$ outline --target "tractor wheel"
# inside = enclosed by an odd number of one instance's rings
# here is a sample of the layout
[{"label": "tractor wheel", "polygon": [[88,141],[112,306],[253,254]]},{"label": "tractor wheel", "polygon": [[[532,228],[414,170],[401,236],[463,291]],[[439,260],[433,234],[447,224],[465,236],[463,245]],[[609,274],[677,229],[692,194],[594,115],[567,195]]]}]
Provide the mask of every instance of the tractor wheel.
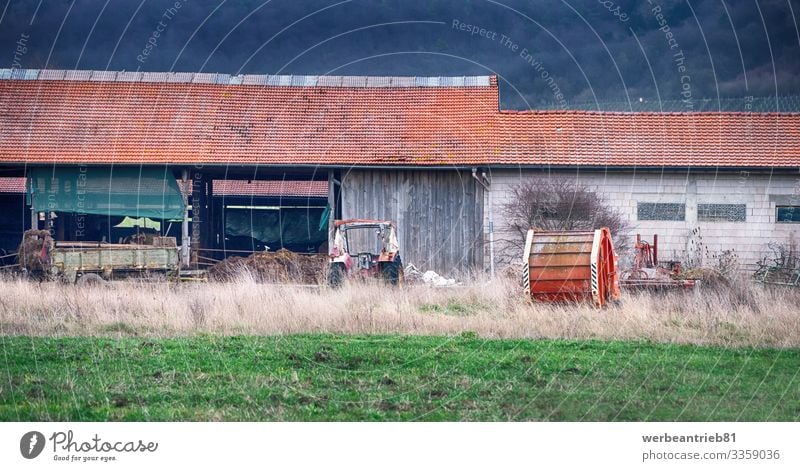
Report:
[{"label": "tractor wheel", "polygon": [[103,286],[108,283],[99,275],[94,273],[86,273],[77,278],[76,285],[83,286]]},{"label": "tractor wheel", "polygon": [[338,263],[332,264],[329,268],[328,279],[328,283],[330,287],[334,288],[338,288],[343,284],[345,276],[344,269],[342,265]]},{"label": "tractor wheel", "polygon": [[400,286],[403,276],[403,268],[401,260],[398,257],[395,261],[388,263],[384,263],[382,268],[382,272],[384,280],[389,284],[395,286]]}]

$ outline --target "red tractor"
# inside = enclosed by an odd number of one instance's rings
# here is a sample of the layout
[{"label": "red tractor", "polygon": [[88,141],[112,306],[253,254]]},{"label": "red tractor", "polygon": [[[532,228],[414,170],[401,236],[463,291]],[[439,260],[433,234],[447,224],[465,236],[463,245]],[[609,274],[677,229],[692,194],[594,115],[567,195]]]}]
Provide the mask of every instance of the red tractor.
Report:
[{"label": "red tractor", "polygon": [[382,279],[389,284],[397,286],[402,284],[404,271],[399,251],[399,246],[396,226],[390,221],[357,219],[335,221],[335,231],[329,252],[329,270],[328,277],[329,285],[336,287],[341,285],[346,278],[359,279]]}]

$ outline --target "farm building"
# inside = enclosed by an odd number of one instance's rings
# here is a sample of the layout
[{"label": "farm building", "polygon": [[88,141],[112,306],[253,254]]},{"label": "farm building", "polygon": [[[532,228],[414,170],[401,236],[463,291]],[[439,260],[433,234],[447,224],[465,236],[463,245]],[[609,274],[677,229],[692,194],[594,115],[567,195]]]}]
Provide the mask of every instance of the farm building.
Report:
[{"label": "farm building", "polygon": [[[284,248],[304,252],[325,251],[331,218],[391,219],[397,222],[404,262],[450,274],[487,270],[520,256],[507,248],[510,238],[503,212],[515,184],[537,176],[573,178],[595,188],[644,235],[658,233],[662,258],[678,257],[699,229],[709,253],[735,247],[744,263],[755,263],[770,241],[787,239],[800,221],[800,113],[713,112],[691,113],[500,110],[497,77],[354,77],[247,75],[0,69],[0,163],[3,249],[13,250],[24,227],[50,225],[59,240],[117,240],[133,225],[176,236],[196,253],[215,259],[240,251]],[[182,225],[190,210],[191,224]]]}]

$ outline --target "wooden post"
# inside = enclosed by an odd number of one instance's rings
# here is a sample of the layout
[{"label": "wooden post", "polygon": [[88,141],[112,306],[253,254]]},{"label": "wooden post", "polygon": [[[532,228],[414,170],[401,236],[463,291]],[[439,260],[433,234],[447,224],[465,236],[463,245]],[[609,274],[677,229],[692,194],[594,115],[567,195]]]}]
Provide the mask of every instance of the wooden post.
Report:
[{"label": "wooden post", "polygon": [[188,179],[189,175],[188,170],[182,170],[182,196],[184,209],[181,230],[181,257],[183,268],[189,268],[190,250],[190,242],[188,214],[189,210],[189,202],[188,195],[190,183]]},{"label": "wooden post", "polygon": [[333,240],[335,227],[334,224],[336,209],[335,186],[335,180],[333,171],[328,171],[328,205],[329,209],[328,220],[328,253],[330,253],[333,246]]},{"label": "wooden post", "polygon": [[[30,200],[30,230],[38,230],[38,213],[35,211],[33,201],[34,197],[33,192],[33,183],[30,175],[26,175],[26,190],[25,201]],[[24,230],[24,223],[23,225],[23,232]]]},{"label": "wooden post", "polygon": [[[214,212],[213,187],[213,179],[209,176],[206,180],[205,189],[206,190],[205,197],[205,219],[206,223],[205,228],[205,239],[204,248],[209,249],[216,249],[216,242],[215,236],[216,236]],[[211,258],[215,252],[211,252]]]},{"label": "wooden post", "polygon": [[[495,263],[494,240],[494,231],[493,208],[493,194],[490,181],[485,185],[485,189],[488,193],[488,220],[490,257],[490,275],[491,279],[495,279]],[[486,178],[484,173],[482,178]]]},{"label": "wooden post", "polygon": [[658,267],[658,235],[654,233],[653,240],[653,261],[654,267]]},{"label": "wooden post", "polygon": [[198,259],[199,251],[202,245],[202,236],[203,232],[201,227],[204,221],[204,217],[203,204],[205,204],[203,178],[203,173],[196,167],[192,174],[192,214],[191,237],[191,246],[190,263],[194,268],[198,268]]},{"label": "wooden post", "polygon": [[51,235],[52,236],[54,235],[53,224],[52,213],[49,211],[45,211],[44,230],[47,230]]},{"label": "wooden post", "polygon": [[207,172],[201,180],[201,193],[200,197],[201,205],[200,209],[201,213],[200,229],[201,237],[199,247],[198,256],[207,256],[209,252],[199,253],[204,249],[209,249],[212,245],[213,231],[211,214],[212,181]]}]

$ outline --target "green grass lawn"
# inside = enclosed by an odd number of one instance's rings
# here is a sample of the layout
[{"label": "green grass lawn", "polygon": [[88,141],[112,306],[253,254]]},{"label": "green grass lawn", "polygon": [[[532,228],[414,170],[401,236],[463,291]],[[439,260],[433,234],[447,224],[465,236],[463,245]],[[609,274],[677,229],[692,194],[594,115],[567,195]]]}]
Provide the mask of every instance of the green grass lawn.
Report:
[{"label": "green grass lawn", "polygon": [[482,340],[470,335],[451,337],[310,335],[279,337],[239,337],[205,336],[165,339],[0,337],[0,421],[206,420],[347,420],[531,420],[780,421],[800,420],[800,350],[732,349],[632,342],[521,340]]}]

